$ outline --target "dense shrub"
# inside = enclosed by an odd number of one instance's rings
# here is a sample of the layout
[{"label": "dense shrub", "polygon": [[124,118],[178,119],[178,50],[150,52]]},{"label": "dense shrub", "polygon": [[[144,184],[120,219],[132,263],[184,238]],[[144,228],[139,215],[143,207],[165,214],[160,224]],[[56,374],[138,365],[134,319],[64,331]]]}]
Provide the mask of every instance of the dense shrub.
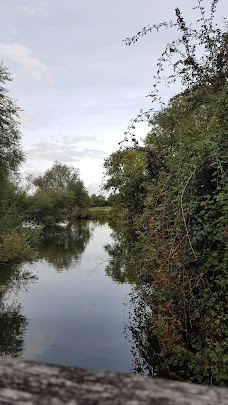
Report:
[{"label": "dense shrub", "polygon": [[[176,376],[196,382],[226,384],[228,377],[228,331],[227,327],[228,269],[228,126],[227,109],[228,105],[227,68],[227,31],[219,29],[213,22],[217,1],[212,1],[210,18],[206,19],[202,1],[198,1],[201,17],[198,22],[202,24],[198,31],[187,26],[179,9],[176,9],[177,23],[171,25],[178,28],[180,35],[177,41],[168,44],[158,63],[158,78],[160,82],[164,62],[176,57],[173,64],[173,74],[168,77],[168,83],[179,78],[184,88],[182,92],[171,99],[166,107],[162,106],[161,110],[149,117],[150,131],[141,147],[132,133],[136,122],[143,118],[143,113],[135,119],[126,133],[126,137],[130,136],[133,142],[132,147],[126,147],[123,142],[120,149],[104,162],[107,172],[106,188],[118,191],[122,217],[118,217],[128,241],[131,233],[131,241],[141,256],[141,267],[140,271],[142,287],[140,297],[144,301],[141,328],[144,344],[147,350],[153,340],[159,342],[160,356],[164,358],[169,368],[179,370]],[[150,30],[146,29],[127,41],[129,45]],[[158,100],[156,85],[152,97]],[[140,341],[137,347],[141,347],[141,337],[136,334]]]}]

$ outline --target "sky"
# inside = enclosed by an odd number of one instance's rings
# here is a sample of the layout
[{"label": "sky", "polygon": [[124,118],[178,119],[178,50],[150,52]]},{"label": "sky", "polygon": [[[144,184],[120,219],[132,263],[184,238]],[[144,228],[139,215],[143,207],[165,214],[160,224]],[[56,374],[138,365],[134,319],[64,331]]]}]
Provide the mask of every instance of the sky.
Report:
[{"label": "sky", "polygon": [[[50,0],[0,0],[0,57],[13,75],[14,81],[7,85],[11,97],[15,99],[22,110],[21,115],[22,148],[26,153],[26,162],[21,169],[22,177],[31,173],[37,175],[43,174],[56,161],[74,166],[80,170],[80,176],[90,193],[98,193],[103,175],[103,160],[118,148],[118,143],[123,140],[125,131],[131,121],[139,112],[141,108],[147,109],[152,107],[150,99],[146,96],[152,89],[157,60],[168,42],[175,37],[175,32],[170,29],[153,33],[143,38],[134,45],[127,47],[122,39],[132,36],[145,26],[165,21],[175,20],[175,7],[179,7],[183,12],[187,22],[195,21],[197,13],[193,8],[196,4],[196,0]],[[227,14],[228,8],[227,0],[219,0],[217,17],[219,22]],[[181,89],[168,89],[161,85],[161,93],[165,100]],[[136,132],[138,137],[144,136],[148,130],[147,123],[140,125]],[[211,0],[205,0],[204,5],[209,11]]]}]

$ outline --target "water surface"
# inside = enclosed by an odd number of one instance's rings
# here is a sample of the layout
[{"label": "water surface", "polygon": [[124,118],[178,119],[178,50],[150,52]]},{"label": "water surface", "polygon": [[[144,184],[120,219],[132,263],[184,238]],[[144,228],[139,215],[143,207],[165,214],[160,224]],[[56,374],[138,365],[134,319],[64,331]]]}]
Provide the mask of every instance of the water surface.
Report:
[{"label": "water surface", "polygon": [[25,264],[19,267],[2,267],[0,273],[0,356],[21,357],[25,359],[90,368],[91,369],[130,372],[132,365],[131,345],[126,338],[125,325],[129,310],[128,303],[131,286],[129,280],[121,278],[121,283],[109,275],[108,269],[110,262],[108,251],[113,243],[112,232],[107,224],[101,225],[93,221],[75,223],[61,228],[57,227],[52,229],[46,236],[43,244],[40,249],[39,260],[30,264]]}]

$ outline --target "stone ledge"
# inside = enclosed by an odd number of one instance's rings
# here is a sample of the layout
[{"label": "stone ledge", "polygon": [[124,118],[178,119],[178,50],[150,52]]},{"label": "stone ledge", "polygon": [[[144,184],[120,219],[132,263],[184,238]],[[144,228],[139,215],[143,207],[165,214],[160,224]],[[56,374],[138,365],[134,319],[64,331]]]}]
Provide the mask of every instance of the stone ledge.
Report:
[{"label": "stone ledge", "polygon": [[64,404],[73,405],[94,405],[98,404],[105,405],[148,405],[228,405],[228,390],[224,388],[191,384],[177,381],[173,381],[114,373],[107,373],[95,372],[78,368],[50,365],[39,363],[16,360],[0,360],[0,404],[3,405],[15,404],[20,405],[60,405]]}]

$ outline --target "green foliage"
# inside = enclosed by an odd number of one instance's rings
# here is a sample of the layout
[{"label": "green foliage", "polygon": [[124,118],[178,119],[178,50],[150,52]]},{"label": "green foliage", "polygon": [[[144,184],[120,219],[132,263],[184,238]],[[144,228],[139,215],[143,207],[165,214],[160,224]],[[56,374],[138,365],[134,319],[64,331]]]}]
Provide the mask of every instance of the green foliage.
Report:
[{"label": "green foliage", "polygon": [[92,194],[90,197],[90,203],[91,207],[103,207],[107,205],[107,201],[105,197],[101,194],[97,195],[96,194]]},{"label": "green foliage", "polygon": [[[4,86],[6,82],[12,80],[10,75],[8,71],[4,65],[2,61],[0,61],[0,136],[0,176],[1,182],[10,175],[14,174],[17,170],[20,164],[24,158],[20,145],[21,134],[19,129],[18,118],[19,109],[14,102],[7,94],[7,90]],[[2,187],[0,197],[4,193]]]},{"label": "green foliage", "polygon": [[101,221],[102,222],[109,222],[111,218],[111,211],[112,213],[111,207],[93,207],[88,209],[88,218],[96,221],[97,220]]},{"label": "green foliage", "polygon": [[[32,245],[31,241],[35,242],[35,235],[33,231],[33,238],[30,232],[22,231],[11,230],[6,233],[1,235],[0,242],[0,264],[5,263],[13,262],[14,263],[18,263],[22,261],[30,261],[36,257],[36,252]],[[36,240],[37,243],[37,237]]]},{"label": "green foliage", "polygon": [[73,199],[72,194],[67,192],[50,190],[43,192],[42,190],[38,190],[33,196],[28,197],[29,201],[29,212],[28,210],[29,219],[32,223],[36,223],[42,225],[50,226],[63,221],[67,218],[68,214],[68,209],[71,204]]},{"label": "green foliage", "polygon": [[[227,32],[213,25],[213,20],[217,1],[212,1],[210,18],[206,18],[205,11],[200,0],[198,6],[201,16],[201,27],[197,30],[187,26],[179,10],[176,9],[177,23],[173,24],[181,34],[178,40],[168,44],[158,63],[158,82],[163,68],[163,63],[172,61],[173,56],[178,57],[173,66],[173,75],[168,76],[168,84],[178,76],[185,87],[183,91],[171,99],[168,104],[150,118],[150,131],[145,140],[143,147],[139,147],[138,143],[133,137],[134,147],[128,148],[123,146],[106,160],[105,165],[107,173],[106,188],[119,192],[119,200],[122,210],[121,222],[126,236],[133,230],[135,240],[134,244],[142,259],[141,277],[143,285],[140,294],[143,304],[143,334],[147,349],[154,338],[159,344],[160,356],[164,358],[167,366],[172,370],[178,370],[176,376],[200,383],[226,384],[228,376],[227,350],[228,346],[227,311],[228,247],[228,134],[227,109],[228,105],[227,68]],[[159,99],[156,84],[153,98]],[[133,42],[141,35],[137,34],[129,43]],[[138,117],[125,135],[130,133]],[[198,45],[201,50],[199,59],[197,52]]]},{"label": "green foliage", "polygon": [[112,194],[112,193],[108,196],[107,201],[107,205],[111,207],[117,204],[118,196],[118,194]]},{"label": "green foliage", "polygon": [[105,160],[104,166],[106,170],[106,181],[104,185],[104,189],[114,192],[116,203],[116,212],[121,222],[125,222],[126,227],[129,231],[134,229],[134,223],[136,215],[142,210],[146,193],[146,181],[147,175],[145,171],[146,157],[143,149],[135,149],[126,147],[112,154],[109,158]]},{"label": "green foliage", "polygon": [[52,167],[45,172],[43,176],[39,176],[34,178],[33,182],[36,187],[40,190],[51,190],[64,191],[69,190],[70,186],[78,181],[79,181],[79,173],[78,169],[74,169],[73,167],[55,162]]},{"label": "green foliage", "polygon": [[37,188],[37,190],[33,196],[30,196],[29,201],[30,208],[29,213],[31,221],[50,226],[70,218],[77,218],[83,215],[83,209],[89,206],[89,197],[82,181],[80,180],[78,170],[66,165],[56,162],[52,167],[45,172],[43,176],[39,176],[32,181]]},{"label": "green foliage", "polygon": [[22,224],[26,219],[26,194],[20,190],[16,184],[15,180],[19,166],[24,161],[24,156],[20,144],[21,134],[19,128],[19,109],[11,98],[7,95],[7,91],[4,86],[6,82],[12,80],[10,74],[1,61],[0,64],[0,179],[1,183],[0,196],[0,263],[17,262],[24,260],[29,260],[34,257],[34,246],[35,236],[33,231],[23,230]]}]

